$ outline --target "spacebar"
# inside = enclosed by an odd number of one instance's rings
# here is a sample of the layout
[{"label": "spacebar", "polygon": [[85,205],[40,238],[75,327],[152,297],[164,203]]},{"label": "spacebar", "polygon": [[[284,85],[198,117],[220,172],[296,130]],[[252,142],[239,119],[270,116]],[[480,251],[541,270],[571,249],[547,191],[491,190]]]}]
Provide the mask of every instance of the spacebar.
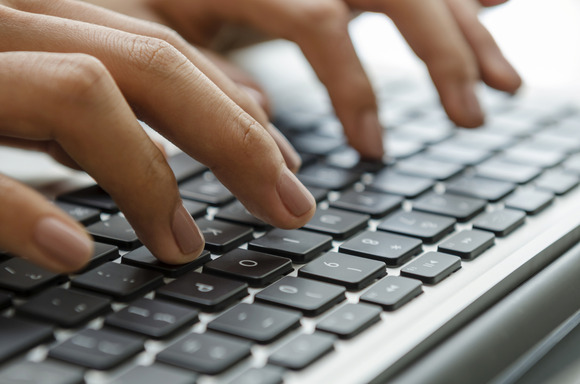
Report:
[{"label": "spacebar", "polygon": [[406,369],[389,383],[488,383],[549,334],[580,308],[580,243],[557,259],[547,267],[448,339]]}]

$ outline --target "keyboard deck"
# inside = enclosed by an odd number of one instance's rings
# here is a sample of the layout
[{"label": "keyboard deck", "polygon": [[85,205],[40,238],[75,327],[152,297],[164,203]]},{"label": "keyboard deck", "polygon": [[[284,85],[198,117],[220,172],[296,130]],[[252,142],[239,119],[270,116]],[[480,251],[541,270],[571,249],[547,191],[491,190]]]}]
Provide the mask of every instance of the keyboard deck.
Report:
[{"label": "keyboard deck", "polygon": [[141,243],[112,200],[96,185],[59,196],[55,203],[85,225],[97,243],[92,260],[84,270],[72,276],[55,275],[9,255],[1,255],[0,274],[0,324],[0,383],[11,383],[17,379],[48,383],[316,383],[364,383],[385,370],[394,372],[484,310],[579,240],[579,218],[569,212],[578,212],[580,201],[580,111],[569,105],[484,93],[489,118],[485,126],[474,131],[455,128],[444,116],[432,95],[389,91],[390,83],[381,87],[381,117],[389,127],[385,164],[363,162],[345,143],[340,126],[327,104],[297,103],[279,112],[277,123],[304,158],[299,177],[319,202],[317,213],[303,229],[277,230],[251,216],[207,168],[182,153],[170,158],[184,202],[206,237],[206,251],[191,264],[176,266],[159,263]]}]

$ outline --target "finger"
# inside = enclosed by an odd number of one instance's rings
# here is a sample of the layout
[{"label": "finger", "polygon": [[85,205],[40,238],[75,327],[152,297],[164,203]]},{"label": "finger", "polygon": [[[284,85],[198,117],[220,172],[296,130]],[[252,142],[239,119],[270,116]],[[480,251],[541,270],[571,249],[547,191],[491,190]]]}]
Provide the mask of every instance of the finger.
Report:
[{"label": "finger", "polygon": [[468,127],[478,126],[482,124],[484,116],[475,92],[475,86],[479,79],[478,65],[469,45],[445,3],[438,1],[406,0],[347,0],[350,5],[362,7],[366,10],[383,12],[391,18],[416,54],[424,61],[440,96],[442,104],[451,120],[458,125]]},{"label": "finger", "polygon": [[[446,0],[447,3],[465,37],[472,49],[477,59],[482,79],[488,85],[499,90],[513,93],[521,86],[522,80],[516,71],[503,55],[493,38],[487,29],[482,25],[477,16],[479,9],[479,4],[472,0],[468,1],[462,0]],[[492,2],[487,2],[490,6]]]},{"label": "finger", "polygon": [[[266,130],[210,81],[184,56],[167,42],[97,26],[58,18],[23,13],[8,27],[13,29],[8,32],[24,37],[12,45],[0,40],[0,46],[9,44],[9,49],[36,50],[41,41],[44,50],[66,50],[72,52],[84,52],[99,58],[110,72],[125,96],[148,125],[155,128],[186,152],[211,168],[224,185],[229,189],[257,216],[276,226],[294,228],[304,225],[314,213],[315,206],[313,197],[288,169],[279,150]],[[165,172],[155,168],[142,173],[156,175],[168,177]],[[49,44],[45,40],[47,31],[57,31],[50,35]],[[136,210],[134,203],[128,202],[128,207]],[[144,220],[136,220],[143,227]],[[124,148],[122,153],[133,153]],[[154,179],[144,178],[141,183]],[[115,190],[119,196],[124,192]],[[156,162],[152,163],[156,166],[162,166]]]},{"label": "finger", "polygon": [[38,193],[27,187],[3,175],[0,175],[0,203],[3,207],[0,211],[0,220],[3,224],[0,228],[0,248],[9,253],[23,257],[36,264],[55,272],[73,272],[83,267],[90,258],[93,250],[93,244],[90,237],[81,226]]},{"label": "finger", "polygon": [[[204,56],[173,31],[160,25],[129,17],[81,2],[19,2],[19,9],[31,12],[35,12],[73,19],[113,28],[135,34],[164,40],[177,49],[202,72],[237,104],[265,127],[270,124],[267,114],[258,104],[255,99],[255,93],[251,95],[248,90],[237,86],[223,73]],[[292,161],[287,164],[290,169],[297,171],[301,163],[299,156],[290,144],[280,147],[286,161]]]},{"label": "finger", "polygon": [[483,6],[488,7],[496,6],[507,2],[507,0],[479,0],[479,1]]},{"label": "finger", "polygon": [[115,200],[133,226],[140,239],[161,260],[172,263],[191,261],[203,250],[203,239],[192,218],[185,214],[173,175],[162,154],[144,132],[107,71],[95,58],[79,54],[55,54],[31,52],[0,53],[0,135],[20,139],[36,141],[56,141],[73,161],[89,173]]}]

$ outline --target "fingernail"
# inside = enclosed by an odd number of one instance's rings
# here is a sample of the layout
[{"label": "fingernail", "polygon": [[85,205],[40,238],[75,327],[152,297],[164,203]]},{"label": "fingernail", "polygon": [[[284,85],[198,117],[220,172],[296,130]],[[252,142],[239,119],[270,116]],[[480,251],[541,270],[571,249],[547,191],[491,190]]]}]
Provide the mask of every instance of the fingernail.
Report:
[{"label": "fingernail", "polygon": [[191,216],[181,202],[173,217],[172,229],[175,240],[180,249],[183,254],[190,254],[199,250],[203,243],[203,237]]},{"label": "fingernail", "polygon": [[91,240],[87,237],[55,217],[46,217],[38,221],[35,228],[34,235],[35,242],[42,249],[55,261],[67,267],[79,267],[91,257],[93,246]]},{"label": "fingernail", "polygon": [[282,172],[279,179],[277,187],[278,193],[283,203],[292,214],[299,217],[311,210],[315,205],[315,201],[312,195],[289,169],[285,168]]},{"label": "fingernail", "polygon": [[479,125],[483,123],[484,119],[484,113],[482,109],[476,94],[474,85],[470,83],[466,83],[463,87],[462,93],[463,105],[468,118],[471,121],[480,123]]},{"label": "fingernail", "polygon": [[372,110],[363,113],[360,126],[360,132],[359,132],[362,144],[364,146],[365,152],[360,154],[366,158],[376,160],[380,160],[384,156],[383,137],[383,129],[379,121],[378,115],[376,111]]},{"label": "fingernail", "polygon": [[302,163],[301,158],[290,143],[282,133],[272,124],[269,125],[270,133],[273,138],[278,146],[289,169],[293,171],[297,171],[300,167]]}]

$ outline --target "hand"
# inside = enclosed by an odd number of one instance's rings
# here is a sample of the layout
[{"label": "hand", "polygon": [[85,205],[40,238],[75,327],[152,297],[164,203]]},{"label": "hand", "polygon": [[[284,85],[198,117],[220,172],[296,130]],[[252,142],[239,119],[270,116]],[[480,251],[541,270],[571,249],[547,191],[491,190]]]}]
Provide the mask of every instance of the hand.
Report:
[{"label": "hand", "polygon": [[[162,153],[140,127],[137,116],[189,154],[208,166],[227,188],[231,190],[256,216],[276,226],[294,228],[304,225],[314,213],[314,199],[291,172],[293,152],[271,127],[263,111],[246,93],[242,92],[192,47],[167,28],[75,1],[0,0],[0,144],[46,151],[63,163],[84,169],[113,197],[145,245],[161,260],[168,263],[180,263],[192,260],[203,250],[203,238],[191,217],[183,207],[174,177]],[[54,271],[72,271],[82,266],[90,258],[92,244],[89,237],[79,225],[34,191],[0,174],[0,223],[0,249],[22,256]]]},{"label": "hand", "polygon": [[505,59],[489,33],[476,18],[480,7],[500,4],[506,0],[448,0],[433,1],[413,0],[246,0],[134,0],[121,2],[113,0],[89,0],[119,11],[167,24],[195,45],[209,46],[222,28],[232,24],[252,27],[271,37],[283,37],[297,43],[328,90],[336,112],[344,127],[349,143],[365,157],[379,159],[383,153],[380,127],[376,113],[377,107],[371,86],[356,55],[348,34],[347,28],[353,10],[381,12],[391,17],[418,56],[425,62],[440,96],[442,104],[452,121],[463,128],[482,125],[484,117],[473,87],[480,79],[492,87],[514,93],[522,83],[520,77]]}]

